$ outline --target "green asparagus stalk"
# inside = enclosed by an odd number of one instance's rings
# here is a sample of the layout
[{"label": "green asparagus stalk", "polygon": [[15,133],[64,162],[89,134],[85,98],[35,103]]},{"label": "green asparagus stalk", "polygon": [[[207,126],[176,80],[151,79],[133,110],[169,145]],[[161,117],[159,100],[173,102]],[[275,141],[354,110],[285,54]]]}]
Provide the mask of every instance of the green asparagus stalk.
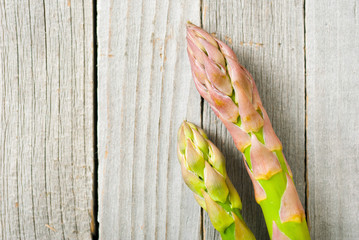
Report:
[{"label": "green asparagus stalk", "polygon": [[198,203],[208,214],[215,229],[219,231],[223,240],[255,239],[252,233],[246,225],[240,213],[242,206],[240,198],[236,190],[227,175],[225,162],[225,158],[216,146],[209,140],[202,129],[189,122],[184,121],[180,127],[178,133],[178,144],[177,148],[178,158],[181,165],[182,175],[184,181],[193,192],[195,198]]},{"label": "green asparagus stalk", "polygon": [[224,124],[234,140],[236,146],[243,154],[244,163],[253,184],[256,200],[262,209],[271,239],[310,239],[304,211],[294,184],[292,173],[282,151],[282,145],[275,133],[260,99],[254,80],[247,70],[239,63],[235,54],[227,45],[193,24],[187,23],[187,49],[195,85],[201,96],[208,102],[215,113]]}]

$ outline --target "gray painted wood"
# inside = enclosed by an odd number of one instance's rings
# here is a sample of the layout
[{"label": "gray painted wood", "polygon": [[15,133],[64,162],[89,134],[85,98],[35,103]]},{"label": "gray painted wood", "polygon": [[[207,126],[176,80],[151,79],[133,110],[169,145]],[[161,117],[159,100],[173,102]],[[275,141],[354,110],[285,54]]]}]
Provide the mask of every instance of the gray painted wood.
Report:
[{"label": "gray painted wood", "polygon": [[[203,0],[203,26],[207,31],[216,33],[217,37],[227,42],[234,50],[240,62],[251,72],[258,87],[261,98],[272,122],[274,128],[284,147],[284,152],[293,171],[296,185],[303,205],[305,204],[305,118],[304,44],[303,1],[215,1]],[[203,124],[210,137],[222,150],[227,159],[227,165],[228,173],[243,200],[243,216],[258,239],[268,239],[267,229],[259,206],[255,203],[252,186],[239,154],[225,128],[212,112],[209,106],[205,103],[203,115]],[[215,231],[206,214],[204,221],[205,239],[220,239],[219,234]]]},{"label": "gray painted wood", "polygon": [[98,55],[98,104],[99,174],[99,228],[100,239],[198,239],[201,235],[201,221],[200,208],[195,201],[191,192],[185,185],[182,180],[176,153],[176,137],[178,127],[185,118],[200,125],[201,114],[200,98],[192,82],[189,62],[187,58],[185,35],[185,26],[187,19],[199,24],[200,20],[200,10],[199,1],[186,0],[182,1],[111,1],[100,0],[98,4]]},{"label": "gray painted wood", "polygon": [[306,6],[307,85],[308,105],[308,128],[307,132],[309,197],[308,207],[309,211],[309,222],[313,239],[359,239],[359,193],[357,184],[359,180],[358,172],[359,168],[359,143],[358,139],[359,129],[359,109],[358,105],[359,87],[358,75],[359,55],[359,1],[355,0],[348,1],[307,1]]},{"label": "gray painted wood", "polygon": [[0,93],[1,97],[0,124],[1,151],[0,160],[0,239],[89,239],[91,235],[90,229],[92,202],[93,138],[93,29],[92,3],[83,5],[81,1],[45,1],[0,1]]},{"label": "gray painted wood", "polygon": [[305,203],[305,81],[307,88],[307,139],[308,199],[309,223],[313,239],[358,239],[359,193],[355,184],[358,180],[358,155],[359,111],[355,101],[358,95],[357,67],[359,63],[358,20],[359,1],[355,0],[337,1],[305,1],[215,1],[209,0],[155,1],[98,1],[98,103],[93,102],[93,7],[91,1],[29,1],[9,0],[0,2],[0,138],[0,239],[89,239],[93,199],[92,193],[94,157],[93,114],[94,104],[98,104],[99,202],[100,239],[203,239],[220,239],[205,213],[202,221],[201,212],[191,193],[182,181],[175,151],[177,129],[184,118],[203,126],[211,138],[223,151],[227,159],[228,172],[242,198],[244,217],[258,239],[268,239],[267,232],[260,208],[254,201],[252,186],[229,135],[205,103],[201,114],[201,101],[193,85],[185,48],[185,23],[188,19],[198,25],[202,20],[204,28],[227,42],[237,53],[240,61],[253,75],[276,132],[282,141],[287,159],[291,166],[302,203]]}]

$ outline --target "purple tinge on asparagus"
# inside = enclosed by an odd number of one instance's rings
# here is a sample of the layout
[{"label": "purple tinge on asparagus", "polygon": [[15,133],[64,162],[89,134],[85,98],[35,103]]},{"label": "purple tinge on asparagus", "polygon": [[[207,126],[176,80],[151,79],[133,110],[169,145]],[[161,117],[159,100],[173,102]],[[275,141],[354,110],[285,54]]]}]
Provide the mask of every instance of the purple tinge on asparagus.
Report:
[{"label": "purple tinge on asparagus", "polygon": [[187,51],[191,66],[194,83],[199,93],[210,105],[214,112],[226,127],[231,135],[238,150],[242,152],[245,166],[253,183],[256,201],[261,205],[271,239],[310,239],[304,211],[295,187],[292,173],[282,151],[282,144],[274,132],[269,118],[261,102],[254,80],[248,71],[240,64],[231,48],[202,29],[188,22],[187,27]]}]

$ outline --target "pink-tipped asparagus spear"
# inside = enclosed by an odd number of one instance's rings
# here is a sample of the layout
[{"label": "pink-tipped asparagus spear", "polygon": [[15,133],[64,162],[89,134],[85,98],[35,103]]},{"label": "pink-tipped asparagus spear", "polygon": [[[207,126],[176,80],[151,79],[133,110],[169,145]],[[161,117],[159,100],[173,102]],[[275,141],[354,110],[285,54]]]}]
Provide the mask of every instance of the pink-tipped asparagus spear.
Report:
[{"label": "pink-tipped asparagus spear", "polygon": [[255,83],[247,70],[239,63],[235,54],[228,46],[202,29],[188,22],[187,29],[187,49],[196,88],[202,97],[208,102],[215,113],[224,124],[230,133],[238,150],[243,153],[245,166],[253,183],[256,201],[261,205],[271,239],[310,239],[304,211],[296,190],[292,177],[292,173],[282,151],[282,145],[275,133],[265,110],[262,105]]}]

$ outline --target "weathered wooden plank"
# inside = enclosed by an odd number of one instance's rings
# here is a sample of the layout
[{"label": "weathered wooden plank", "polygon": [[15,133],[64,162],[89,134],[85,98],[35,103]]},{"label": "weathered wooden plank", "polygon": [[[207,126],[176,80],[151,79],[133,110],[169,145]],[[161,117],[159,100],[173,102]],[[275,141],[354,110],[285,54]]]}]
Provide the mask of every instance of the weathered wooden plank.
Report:
[{"label": "weathered wooden plank", "polygon": [[359,239],[359,193],[357,184],[359,180],[358,170],[359,166],[358,156],[359,143],[358,139],[359,129],[359,109],[357,104],[359,93],[358,71],[359,59],[359,1],[355,0],[348,1],[306,1],[306,39],[307,71],[308,121],[307,132],[309,199],[308,198],[309,221],[312,239]]},{"label": "weathered wooden plank", "polygon": [[[285,155],[294,173],[294,177],[302,203],[305,203],[305,117],[304,54],[303,1],[215,1],[203,0],[203,27],[210,32],[215,32],[219,38],[226,41],[236,52],[239,60],[252,74],[258,87],[264,106],[268,113],[277,134],[283,143]],[[203,124],[210,137],[222,150],[227,159],[227,167],[229,176],[240,194],[243,202],[243,216],[258,239],[267,239],[268,235],[263,217],[259,206],[255,203],[253,194],[252,185],[241,161],[241,157],[234,145],[230,136],[219,120],[215,116],[206,103],[204,107]],[[205,216],[205,239],[220,239],[219,234],[215,232],[206,214]]]},{"label": "weathered wooden plank", "polygon": [[179,125],[186,118],[200,124],[200,99],[191,80],[190,66],[187,57],[185,35],[185,24],[188,19],[199,24],[200,18],[199,1],[171,1],[167,0],[153,1],[108,1],[100,0],[98,4],[98,36],[99,40],[98,77],[98,123],[99,155],[99,213],[100,239],[200,239],[201,216],[200,210],[190,191],[183,183],[176,154],[176,136]]},{"label": "weathered wooden plank", "polygon": [[0,1],[0,47],[0,74],[1,82],[0,86],[1,102],[0,119],[1,153],[0,162],[1,166],[0,183],[0,235],[2,239],[89,239],[91,235],[90,229],[92,201],[93,143],[93,33],[92,3],[84,4],[78,1],[47,1],[42,2]]}]

